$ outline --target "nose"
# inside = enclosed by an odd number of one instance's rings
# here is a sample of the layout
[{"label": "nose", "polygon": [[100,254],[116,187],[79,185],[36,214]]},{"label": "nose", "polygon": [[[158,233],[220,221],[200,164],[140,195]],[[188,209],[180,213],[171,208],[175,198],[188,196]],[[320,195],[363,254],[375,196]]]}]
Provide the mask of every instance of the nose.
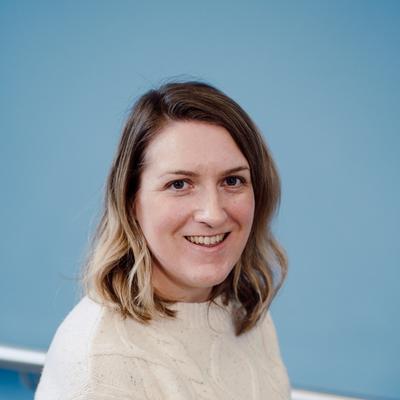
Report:
[{"label": "nose", "polygon": [[198,200],[198,204],[194,213],[194,221],[205,224],[211,227],[217,227],[223,225],[228,217],[221,194],[218,193],[218,190],[206,190]]}]

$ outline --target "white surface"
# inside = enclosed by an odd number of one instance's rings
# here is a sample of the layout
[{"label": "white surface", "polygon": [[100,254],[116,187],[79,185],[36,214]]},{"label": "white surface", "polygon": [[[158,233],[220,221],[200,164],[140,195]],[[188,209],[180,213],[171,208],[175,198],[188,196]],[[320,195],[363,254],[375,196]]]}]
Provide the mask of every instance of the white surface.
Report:
[{"label": "white surface", "polygon": [[8,365],[20,365],[22,366],[27,365],[31,366],[42,367],[44,363],[45,357],[45,353],[43,352],[13,347],[4,346],[0,346],[0,364],[3,368],[7,368]]},{"label": "white surface", "polygon": [[362,400],[361,398],[349,397],[347,397],[335,395],[325,393],[300,390],[293,389],[292,392],[292,400]]}]

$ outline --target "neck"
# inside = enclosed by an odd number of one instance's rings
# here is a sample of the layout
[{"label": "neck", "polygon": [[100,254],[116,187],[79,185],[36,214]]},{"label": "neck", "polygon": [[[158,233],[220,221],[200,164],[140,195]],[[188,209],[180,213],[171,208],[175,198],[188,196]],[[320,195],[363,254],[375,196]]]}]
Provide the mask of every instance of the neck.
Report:
[{"label": "neck", "polygon": [[152,285],[156,294],[161,298],[169,301],[189,303],[199,303],[206,302],[210,297],[212,288],[208,287],[203,288],[199,287],[189,287],[173,280],[168,275],[167,277],[163,270],[157,267],[153,267],[152,280]]}]

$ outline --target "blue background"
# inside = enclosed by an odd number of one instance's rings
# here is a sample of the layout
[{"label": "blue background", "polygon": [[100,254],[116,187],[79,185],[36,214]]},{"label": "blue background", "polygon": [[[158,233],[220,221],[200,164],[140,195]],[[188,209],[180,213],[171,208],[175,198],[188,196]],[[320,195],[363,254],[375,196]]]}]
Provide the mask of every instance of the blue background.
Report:
[{"label": "blue background", "polygon": [[[400,152],[400,2],[359,0],[243,1],[116,1],[0,1],[0,184],[0,231],[0,343],[46,350],[58,324],[79,298],[78,281],[80,269],[101,205],[103,185],[127,111],[137,95],[171,77],[199,78],[218,86],[242,105],[261,128],[279,166],[283,184],[283,200],[275,229],[290,258],[290,272],[285,286],[279,294],[272,311],[279,334],[282,354],[294,387],[379,398],[400,398],[400,328],[399,313],[400,297],[399,190]],[[0,377],[4,384],[9,373],[4,371]]]}]

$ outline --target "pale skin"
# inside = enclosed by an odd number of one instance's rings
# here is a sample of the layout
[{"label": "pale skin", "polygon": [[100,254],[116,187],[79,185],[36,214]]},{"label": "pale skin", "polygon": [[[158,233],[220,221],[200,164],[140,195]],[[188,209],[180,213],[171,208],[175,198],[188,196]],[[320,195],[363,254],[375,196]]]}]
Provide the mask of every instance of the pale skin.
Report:
[{"label": "pale skin", "polygon": [[166,125],[147,147],[145,155],[145,164],[140,181],[140,187],[134,202],[135,214],[153,256],[152,283],[155,291],[167,299],[186,302],[203,302],[209,298],[212,287],[224,281],[240,258],[249,236],[254,218],[254,194],[248,162],[226,129],[222,127],[195,121],[174,121]]}]

